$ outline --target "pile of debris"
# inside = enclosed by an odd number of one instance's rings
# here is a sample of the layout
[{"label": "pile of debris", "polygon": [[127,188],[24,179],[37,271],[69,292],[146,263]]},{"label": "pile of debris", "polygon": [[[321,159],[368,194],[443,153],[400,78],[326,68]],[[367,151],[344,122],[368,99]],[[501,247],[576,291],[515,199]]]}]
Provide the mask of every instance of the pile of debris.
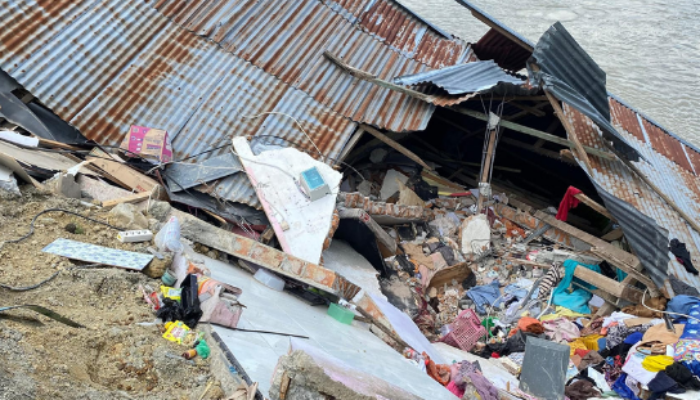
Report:
[{"label": "pile of debris", "polygon": [[[305,399],[587,399],[602,396],[652,399],[700,390],[700,281],[696,267],[698,248],[700,200],[700,152],[606,92],[604,73],[558,22],[534,45],[464,1],[460,1],[492,29],[477,43],[469,44],[438,29],[393,0],[382,0],[366,6],[316,0],[241,2],[212,9],[206,1],[182,7],[135,0],[74,1],[54,7],[30,0],[0,7],[13,40],[0,42],[0,238],[0,295],[0,349],[7,355],[0,369],[0,394],[21,398],[300,400]],[[419,30],[412,41],[395,32],[408,32],[405,22]]]}]

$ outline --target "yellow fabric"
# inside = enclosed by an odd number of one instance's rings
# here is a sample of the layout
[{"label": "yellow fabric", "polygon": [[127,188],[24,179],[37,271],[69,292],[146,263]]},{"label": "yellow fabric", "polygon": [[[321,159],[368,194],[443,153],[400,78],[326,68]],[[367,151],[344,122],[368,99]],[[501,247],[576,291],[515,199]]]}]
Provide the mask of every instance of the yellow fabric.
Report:
[{"label": "yellow fabric", "polygon": [[649,356],[645,358],[642,362],[642,367],[651,372],[657,372],[665,370],[668,366],[672,365],[674,361],[673,357],[665,355],[658,355],[656,356]]},{"label": "yellow fabric", "polygon": [[592,350],[597,351],[599,350],[598,341],[601,338],[603,338],[603,336],[598,334],[592,334],[581,338],[585,345],[588,350]]},{"label": "yellow fabric", "polygon": [[571,310],[561,306],[557,306],[554,314],[543,315],[540,319],[540,321],[552,320],[557,318],[564,317],[571,319],[572,318],[584,317],[587,315],[577,313]]},{"label": "yellow fabric", "polygon": [[604,336],[595,334],[584,337],[578,338],[568,343],[570,347],[570,356],[573,356],[577,349],[599,351],[598,340]]}]

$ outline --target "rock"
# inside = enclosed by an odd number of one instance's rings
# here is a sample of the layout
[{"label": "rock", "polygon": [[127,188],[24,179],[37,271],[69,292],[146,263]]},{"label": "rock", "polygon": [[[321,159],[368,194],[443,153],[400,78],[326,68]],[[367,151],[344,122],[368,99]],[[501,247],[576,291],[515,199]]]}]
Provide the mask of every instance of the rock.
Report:
[{"label": "rock", "polygon": [[56,224],[56,220],[52,218],[46,217],[39,219],[39,222],[47,226]]},{"label": "rock", "polygon": [[480,253],[486,250],[490,247],[491,231],[486,215],[480,214],[478,215],[470,216],[464,220],[461,227],[460,238],[461,252],[465,255],[476,253]]},{"label": "rock", "polygon": [[76,233],[77,228],[76,224],[72,223],[68,223],[65,227],[64,229],[68,232],[74,234]]},{"label": "rock", "polygon": [[144,215],[132,204],[122,203],[114,207],[109,213],[109,218],[112,224],[122,228],[131,229],[146,229],[148,226],[148,221]]},{"label": "rock", "polygon": [[170,204],[166,202],[152,200],[148,210],[148,214],[152,217],[160,221],[164,221],[166,217],[170,212],[171,208],[172,208]]},{"label": "rock", "polygon": [[397,180],[403,183],[409,180],[407,176],[393,169],[387,171],[381,188],[380,195],[381,200],[384,201],[388,199],[392,196],[399,191],[399,186]]}]

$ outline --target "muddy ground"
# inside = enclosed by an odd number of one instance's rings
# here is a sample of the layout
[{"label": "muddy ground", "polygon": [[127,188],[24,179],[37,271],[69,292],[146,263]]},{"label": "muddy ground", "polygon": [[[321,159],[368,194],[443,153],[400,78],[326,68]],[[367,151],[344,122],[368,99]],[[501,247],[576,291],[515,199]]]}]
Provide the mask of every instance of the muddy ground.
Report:
[{"label": "muddy ground", "polygon": [[[32,311],[12,310],[0,314],[0,399],[199,399],[209,383],[213,382],[204,399],[215,399],[223,397],[221,385],[212,375],[209,360],[196,359],[191,363],[179,357],[187,348],[161,338],[161,327],[153,324],[155,317],[139,293],[139,283],[158,287],[161,283],[141,273],[111,268],[62,271],[56,279],[36,289],[24,292],[15,292],[0,288],[0,307],[24,304],[42,305],[86,327],[82,329],[69,327]],[[32,285],[45,279],[55,272],[80,265],[62,257],[43,253],[41,249],[59,237],[133,251],[145,251],[145,244],[120,244],[116,238],[117,231],[74,216],[61,213],[49,213],[38,218],[35,234],[19,243],[4,243],[0,249],[0,284],[17,287]],[[106,210],[86,207],[77,200],[44,195],[29,187],[22,187],[22,197],[11,196],[0,190],[0,242],[15,239],[28,232],[31,219],[39,212],[48,208],[63,208],[106,221],[108,216]],[[72,222],[80,228],[76,233],[69,233],[63,227]]]}]

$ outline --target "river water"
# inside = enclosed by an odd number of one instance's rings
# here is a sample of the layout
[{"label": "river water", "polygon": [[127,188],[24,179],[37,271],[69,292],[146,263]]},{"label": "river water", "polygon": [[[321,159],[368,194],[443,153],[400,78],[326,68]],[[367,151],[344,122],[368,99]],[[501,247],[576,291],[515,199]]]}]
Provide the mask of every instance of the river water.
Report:
[{"label": "river water", "polygon": [[[606,72],[608,89],[673,132],[700,147],[700,41],[700,0],[676,0],[672,2],[656,0],[521,0],[514,2],[503,0],[473,0],[477,6],[535,43],[543,33],[556,21],[562,22],[567,29]],[[474,42],[488,30],[481,22],[472,17],[470,12],[454,0],[399,0],[404,4],[428,20],[469,42]]]}]

